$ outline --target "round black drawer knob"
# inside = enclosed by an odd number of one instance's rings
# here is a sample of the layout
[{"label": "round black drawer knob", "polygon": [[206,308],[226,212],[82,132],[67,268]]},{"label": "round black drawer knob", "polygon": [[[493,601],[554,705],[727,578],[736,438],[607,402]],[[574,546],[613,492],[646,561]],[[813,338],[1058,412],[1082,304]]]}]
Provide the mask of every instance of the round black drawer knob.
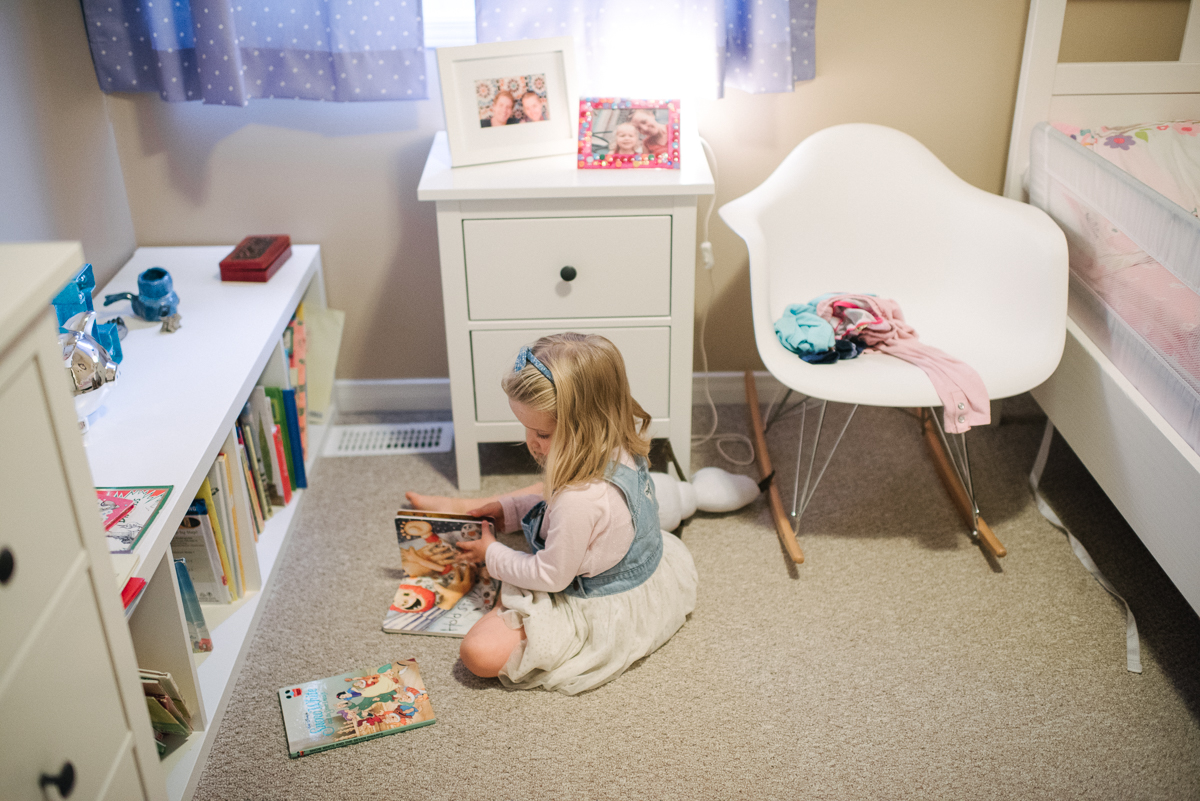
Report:
[{"label": "round black drawer knob", "polygon": [[573,280],[577,277],[577,270],[571,266],[564,266],[559,273],[563,281],[569,282]]},{"label": "round black drawer knob", "polygon": [[5,546],[0,552],[0,585],[7,584],[11,579],[15,569],[15,559],[10,549]]},{"label": "round black drawer knob", "polygon": [[42,774],[39,781],[39,787],[44,790],[47,785],[55,785],[60,795],[64,798],[68,798],[74,789],[75,779],[75,771],[72,764],[68,761],[64,763],[57,776],[52,776],[48,774]]}]

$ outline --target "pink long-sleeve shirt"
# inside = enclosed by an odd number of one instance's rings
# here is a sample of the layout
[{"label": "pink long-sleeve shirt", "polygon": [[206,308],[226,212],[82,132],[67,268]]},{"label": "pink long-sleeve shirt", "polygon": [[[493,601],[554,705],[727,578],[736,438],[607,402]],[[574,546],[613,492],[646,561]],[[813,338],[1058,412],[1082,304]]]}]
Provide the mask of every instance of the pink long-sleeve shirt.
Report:
[{"label": "pink long-sleeve shirt", "polygon": [[[498,542],[490,544],[484,556],[488,570],[493,577],[531,591],[559,592],[566,588],[576,576],[595,576],[616,565],[627,553],[633,541],[635,531],[631,515],[622,492],[608,481],[597,480],[581,486],[564,489],[547,507],[542,526],[546,547],[534,555],[517,551]],[[511,531],[520,530],[520,521],[543,497],[536,495],[501,497],[506,528]],[[633,460],[626,456],[620,461],[627,466],[634,467]]]},{"label": "pink long-sleeve shirt", "polygon": [[897,300],[859,294],[836,294],[824,298],[817,305],[816,313],[831,323],[838,338],[848,335],[860,338],[871,348],[897,357],[922,369],[929,378],[944,407],[943,427],[946,432],[963,433],[975,425],[990,424],[990,404],[987,390],[980,376],[971,366],[934,347],[920,341],[915,330],[905,320]]}]

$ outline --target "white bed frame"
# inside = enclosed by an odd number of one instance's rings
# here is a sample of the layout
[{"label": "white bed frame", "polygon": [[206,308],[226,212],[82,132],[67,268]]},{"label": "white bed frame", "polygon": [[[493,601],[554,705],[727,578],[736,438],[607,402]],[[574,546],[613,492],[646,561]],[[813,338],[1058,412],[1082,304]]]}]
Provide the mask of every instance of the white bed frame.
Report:
[{"label": "white bed frame", "polygon": [[[1062,361],[1053,376],[1031,394],[1194,609],[1200,612],[1200,458],[1072,320],[1068,319],[1068,335]],[[1031,4],[1007,166],[1004,195],[1024,201],[1031,132],[1036,123],[1048,120],[1086,127],[1200,118],[1200,0],[1192,0],[1180,58],[1178,62],[1057,63],[1067,0],[1032,0]]]}]

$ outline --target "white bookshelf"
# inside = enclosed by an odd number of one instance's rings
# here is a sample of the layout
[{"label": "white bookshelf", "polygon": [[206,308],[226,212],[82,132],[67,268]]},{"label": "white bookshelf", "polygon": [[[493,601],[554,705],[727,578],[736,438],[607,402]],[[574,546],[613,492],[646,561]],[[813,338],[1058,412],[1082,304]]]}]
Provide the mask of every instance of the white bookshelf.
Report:
[{"label": "white bookshelf", "polygon": [[[287,508],[276,508],[255,548],[261,581],[249,582],[262,589],[250,591],[232,605],[202,605],[215,648],[209,654],[192,654],[171,556],[170,541],[257,381],[284,370],[279,340],[300,301],[308,308],[324,308],[325,298],[319,247],[294,244],[291,259],[265,284],[221,282],[218,263],[233,249],[232,246],[141,248],[96,297],[98,311],[106,294],[136,290],[137,274],[155,265],[169,271],[180,299],[181,329],[169,334],[135,318],[126,300],[102,310],[102,319],[115,311],[129,324],[120,376],[83,440],[96,486],[173,485],[170,496],[134,550],[139,561],[133,575],[147,579],[147,588],[128,621],[140,666],[172,672],[192,710],[196,732],[160,762],[169,800],[180,801],[193,793],[250,641],[303,492],[298,489]],[[321,449],[324,427],[311,426],[305,471],[309,471]]]}]

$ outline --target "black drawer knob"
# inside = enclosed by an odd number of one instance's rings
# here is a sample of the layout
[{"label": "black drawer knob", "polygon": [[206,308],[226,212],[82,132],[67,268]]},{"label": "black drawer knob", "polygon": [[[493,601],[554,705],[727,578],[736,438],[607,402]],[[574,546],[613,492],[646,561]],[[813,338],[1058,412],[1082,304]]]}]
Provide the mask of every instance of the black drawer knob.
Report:
[{"label": "black drawer knob", "polygon": [[572,266],[564,266],[559,273],[563,281],[569,282],[573,280],[577,277],[577,270]]},{"label": "black drawer knob", "polygon": [[0,552],[0,585],[6,585],[11,579],[15,569],[15,559],[11,551],[8,547],[4,547]]},{"label": "black drawer knob", "polygon": [[52,776],[48,774],[42,774],[39,781],[39,787],[44,790],[47,785],[55,785],[60,795],[64,798],[68,798],[74,789],[75,779],[75,771],[72,764],[68,761],[64,763],[57,776]]}]

